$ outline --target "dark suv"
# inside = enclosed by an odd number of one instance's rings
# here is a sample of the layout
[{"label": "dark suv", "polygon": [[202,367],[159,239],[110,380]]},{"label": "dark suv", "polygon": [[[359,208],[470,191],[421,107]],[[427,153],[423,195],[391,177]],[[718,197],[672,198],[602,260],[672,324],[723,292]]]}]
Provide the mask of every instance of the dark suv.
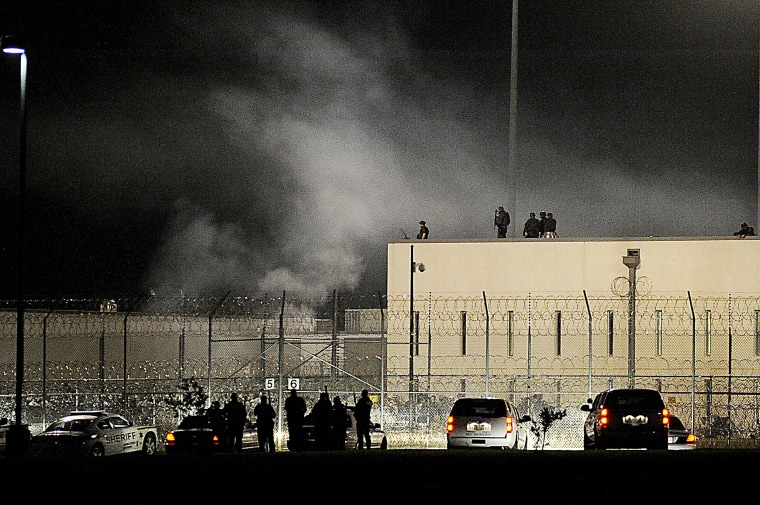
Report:
[{"label": "dark suv", "polygon": [[591,399],[581,407],[582,411],[588,412],[584,425],[584,449],[631,448],[668,449],[669,412],[659,392],[651,389],[612,389],[598,394],[592,404]]}]

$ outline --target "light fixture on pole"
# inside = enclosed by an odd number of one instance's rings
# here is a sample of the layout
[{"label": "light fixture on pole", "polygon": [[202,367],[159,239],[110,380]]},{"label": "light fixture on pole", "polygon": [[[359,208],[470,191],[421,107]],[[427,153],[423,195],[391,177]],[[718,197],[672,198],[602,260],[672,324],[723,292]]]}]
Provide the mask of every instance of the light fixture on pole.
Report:
[{"label": "light fixture on pole", "polygon": [[17,257],[17,325],[16,368],[15,415],[15,424],[8,430],[6,442],[6,453],[10,455],[21,455],[27,451],[30,437],[28,427],[21,424],[22,412],[22,402],[24,371],[24,254],[25,210],[26,134],[26,88],[27,62],[25,41],[22,37],[14,35],[1,37],[2,53],[20,56],[20,127],[19,150],[19,175]]},{"label": "light fixture on pole", "polygon": [[636,302],[636,270],[640,265],[640,249],[627,249],[627,255],[623,257],[623,264],[629,268],[629,289],[628,293],[629,301],[628,338],[628,388],[635,388],[635,348],[636,326],[635,328],[636,312],[635,304]]}]

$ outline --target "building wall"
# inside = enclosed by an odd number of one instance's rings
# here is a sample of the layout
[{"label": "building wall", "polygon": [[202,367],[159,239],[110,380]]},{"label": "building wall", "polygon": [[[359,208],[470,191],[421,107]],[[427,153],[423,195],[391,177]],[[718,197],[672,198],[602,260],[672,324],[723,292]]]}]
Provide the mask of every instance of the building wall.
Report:
[{"label": "building wall", "polygon": [[[635,374],[656,377],[696,374],[706,376],[733,374],[758,375],[760,360],[760,242],[755,238],[718,237],[689,239],[656,237],[637,239],[509,239],[481,241],[407,240],[388,244],[388,335],[389,385],[395,375],[401,385],[409,368],[410,340],[422,340],[421,352],[412,359],[416,372],[433,362],[432,375],[454,383],[458,377],[491,376],[496,380],[543,375],[581,376],[593,366],[594,376],[625,376],[632,365]],[[628,282],[630,272],[623,259],[631,249],[638,250],[641,265],[635,270],[637,290],[635,298],[629,297]],[[414,322],[410,321],[410,292],[414,290]],[[417,264],[412,285],[410,277],[412,259]],[[629,348],[631,333],[636,343]]]},{"label": "building wall", "polygon": [[689,291],[716,294],[759,293],[760,286],[760,237],[737,238],[733,237],[671,238],[652,237],[632,239],[507,239],[483,241],[411,240],[395,241],[388,244],[388,296],[409,295],[412,245],[415,263],[424,263],[425,270],[414,275],[415,291],[437,295],[480,295],[484,290],[487,294],[580,292],[585,290],[590,294],[610,294],[612,281],[619,276],[628,276],[628,269],[621,261],[629,249],[639,249],[641,263],[635,274],[649,278],[653,292],[668,293]]}]

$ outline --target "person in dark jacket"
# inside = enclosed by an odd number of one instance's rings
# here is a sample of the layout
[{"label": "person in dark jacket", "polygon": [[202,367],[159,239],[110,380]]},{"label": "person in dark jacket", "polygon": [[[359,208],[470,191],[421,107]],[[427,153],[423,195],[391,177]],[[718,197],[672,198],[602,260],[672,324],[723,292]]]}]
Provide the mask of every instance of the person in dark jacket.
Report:
[{"label": "person in dark jacket", "polygon": [[287,417],[289,439],[289,443],[295,448],[299,448],[303,440],[303,433],[304,417],[307,409],[305,401],[302,397],[298,396],[296,389],[292,389],[289,397],[285,400],[284,405]]},{"label": "person in dark jacket", "polygon": [[245,423],[247,416],[247,412],[245,406],[239,401],[237,393],[232,393],[229,402],[226,403],[223,409],[227,428],[227,449],[233,452],[238,452],[242,451],[242,440]]},{"label": "person in dark jacket", "polygon": [[741,225],[740,230],[734,233],[733,235],[739,238],[743,238],[746,236],[755,236],[755,232],[753,227],[749,226],[745,221]]},{"label": "person in dark jacket", "polygon": [[370,422],[370,418],[373,404],[367,389],[362,390],[360,398],[356,402],[354,410],[354,415],[356,423],[357,436],[358,440],[358,449],[362,449],[366,443],[366,449],[371,449]]},{"label": "person in dark jacket", "polygon": [[556,238],[556,228],[557,224],[556,220],[553,216],[553,213],[548,213],[545,221],[544,230],[544,238]]},{"label": "person in dark jacket", "polygon": [[510,224],[510,218],[509,214],[505,210],[503,206],[499,206],[495,214],[494,224],[497,228],[497,238],[506,238],[508,229],[508,225]]},{"label": "person in dark jacket", "polygon": [[333,402],[332,410],[331,433],[331,443],[333,449],[341,450],[345,450],[346,432],[348,423],[347,410],[346,406],[343,404],[339,396],[335,396]]},{"label": "person in dark jacket", "polygon": [[429,237],[429,230],[427,226],[425,221],[419,221],[420,229],[418,233],[416,238],[419,239],[428,239]]},{"label": "person in dark jacket", "polygon": [[275,452],[274,432],[274,421],[276,417],[276,412],[268,400],[268,396],[262,396],[259,404],[254,407],[253,413],[256,419],[259,444],[259,448],[261,452]]},{"label": "person in dark jacket", "polygon": [[535,218],[535,213],[530,213],[529,219],[525,222],[524,227],[523,236],[526,238],[538,238],[540,230],[540,224],[539,220]]},{"label": "person in dark jacket", "polygon": [[316,448],[318,450],[325,450],[329,448],[330,435],[331,431],[332,410],[332,406],[327,392],[322,392],[318,400],[312,408],[310,416],[314,426],[315,433],[314,433]]}]

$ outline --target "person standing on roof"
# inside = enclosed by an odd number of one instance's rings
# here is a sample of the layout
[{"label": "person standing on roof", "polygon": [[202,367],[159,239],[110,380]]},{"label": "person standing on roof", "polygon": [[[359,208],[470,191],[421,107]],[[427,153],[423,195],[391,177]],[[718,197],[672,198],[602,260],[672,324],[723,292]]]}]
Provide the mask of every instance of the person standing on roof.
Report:
[{"label": "person standing on roof", "polygon": [[556,227],[557,223],[555,218],[553,218],[553,213],[547,213],[545,224],[544,233],[544,238],[556,238]]},{"label": "person standing on roof", "polygon": [[510,223],[510,218],[509,214],[505,210],[503,206],[499,206],[495,214],[494,223],[497,228],[497,238],[506,238],[507,234],[508,226]]},{"label": "person standing on roof", "polygon": [[426,223],[424,220],[419,222],[420,228],[416,238],[419,239],[428,239],[429,237],[429,230],[427,226],[426,227]]},{"label": "person standing on roof", "polygon": [[535,217],[535,213],[530,213],[529,219],[525,222],[524,227],[523,236],[526,238],[539,238],[539,227],[540,223],[538,219]]}]

